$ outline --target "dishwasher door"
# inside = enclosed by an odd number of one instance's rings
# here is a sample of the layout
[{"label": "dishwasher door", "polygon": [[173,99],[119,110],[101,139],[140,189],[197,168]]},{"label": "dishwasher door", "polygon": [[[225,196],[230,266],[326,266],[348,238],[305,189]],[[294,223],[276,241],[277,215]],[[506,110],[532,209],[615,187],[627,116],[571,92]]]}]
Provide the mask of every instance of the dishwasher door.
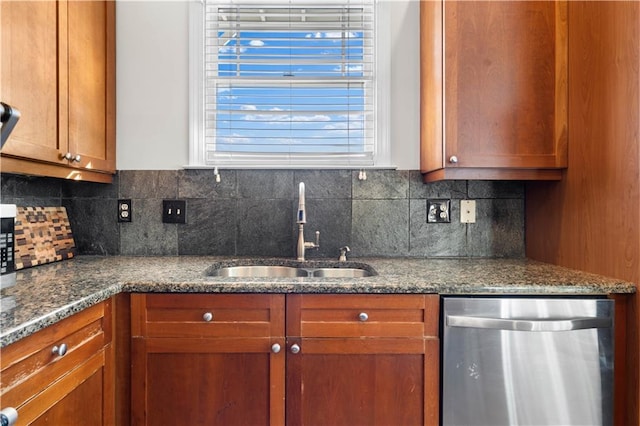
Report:
[{"label": "dishwasher door", "polygon": [[443,297],[442,422],[443,426],[483,425],[490,426],[509,425],[562,426],[575,425],[609,425],[613,423],[613,301],[605,299],[466,298],[459,297]]}]

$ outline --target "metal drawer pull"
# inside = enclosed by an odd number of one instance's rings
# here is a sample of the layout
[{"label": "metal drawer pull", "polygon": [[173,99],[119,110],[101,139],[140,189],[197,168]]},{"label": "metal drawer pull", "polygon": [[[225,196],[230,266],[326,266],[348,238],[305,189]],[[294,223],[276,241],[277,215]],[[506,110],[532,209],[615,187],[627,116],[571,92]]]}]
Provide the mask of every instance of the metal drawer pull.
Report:
[{"label": "metal drawer pull", "polygon": [[63,356],[67,353],[67,345],[63,343],[58,346],[57,345],[52,348],[52,354],[62,357]]},{"label": "metal drawer pull", "polygon": [[213,317],[213,314],[211,312],[207,312],[203,314],[203,320],[207,322],[208,322],[212,321]]},{"label": "metal drawer pull", "polygon": [[274,343],[271,347],[272,352],[275,353],[279,353],[281,351],[281,347],[280,344],[276,343]]},{"label": "metal drawer pull", "polygon": [[536,319],[507,319],[482,317],[460,316],[450,315],[446,317],[447,326],[452,327],[458,327],[488,329],[519,331],[533,331],[537,332],[546,331],[550,332],[561,331],[567,331],[598,328],[610,328],[612,324],[611,318],[590,317],[566,319],[551,318],[542,320]]},{"label": "metal drawer pull", "polygon": [[300,346],[297,344],[293,344],[290,349],[292,354],[298,354],[300,351]]},{"label": "metal drawer pull", "polygon": [[1,410],[0,413],[0,426],[13,426],[17,421],[18,417],[18,413],[16,409],[12,407],[8,407]]},{"label": "metal drawer pull", "polygon": [[365,312],[363,312],[358,315],[359,320],[363,322],[367,321],[368,319],[369,318],[367,313]]}]

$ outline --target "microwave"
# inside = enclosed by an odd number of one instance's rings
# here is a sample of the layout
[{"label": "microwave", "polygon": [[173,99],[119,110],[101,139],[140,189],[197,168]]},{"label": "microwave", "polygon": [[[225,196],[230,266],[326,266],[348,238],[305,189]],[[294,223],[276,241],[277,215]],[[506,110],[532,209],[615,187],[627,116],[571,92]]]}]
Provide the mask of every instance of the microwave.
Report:
[{"label": "microwave", "polygon": [[0,204],[0,288],[10,287],[15,284],[16,279],[15,275],[15,221],[17,210],[16,204]]}]

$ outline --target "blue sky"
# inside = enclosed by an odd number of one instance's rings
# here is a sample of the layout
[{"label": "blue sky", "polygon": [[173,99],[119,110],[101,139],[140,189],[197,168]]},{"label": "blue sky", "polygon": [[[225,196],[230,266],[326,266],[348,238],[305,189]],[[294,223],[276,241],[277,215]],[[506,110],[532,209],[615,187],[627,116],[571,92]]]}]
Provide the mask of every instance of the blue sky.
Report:
[{"label": "blue sky", "polygon": [[[364,136],[364,90],[362,80],[364,51],[363,32],[317,31],[266,31],[226,34],[222,31],[218,33],[223,46],[218,46],[218,73],[220,77],[234,77],[233,86],[228,85],[229,80],[219,80],[216,92],[216,142],[218,151],[248,151],[263,150],[266,144],[272,152],[315,152],[332,151],[347,152],[362,151]],[[336,84],[336,78],[352,77],[353,81]],[[268,83],[258,84],[256,79],[265,79]]]}]

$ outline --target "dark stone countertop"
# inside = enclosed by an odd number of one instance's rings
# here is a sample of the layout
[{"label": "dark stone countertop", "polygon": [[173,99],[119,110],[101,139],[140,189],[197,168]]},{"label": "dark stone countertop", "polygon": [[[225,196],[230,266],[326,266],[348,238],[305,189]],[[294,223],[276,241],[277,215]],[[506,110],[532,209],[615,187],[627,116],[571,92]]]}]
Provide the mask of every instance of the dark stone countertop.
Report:
[{"label": "dark stone countertop", "polygon": [[[0,347],[6,346],[62,319],[121,292],[186,292],[231,293],[421,293],[491,295],[558,295],[571,296],[634,293],[637,287],[632,283],[524,259],[425,259],[403,258],[369,258],[355,259],[356,263],[365,263],[374,268],[378,275],[364,278],[228,278],[208,276],[206,272],[214,263],[233,264],[245,262],[274,265],[298,263],[287,258],[243,258],[186,256],[166,257],[105,257],[81,256],[70,260],[23,270],[16,273],[16,285],[1,290],[2,306],[0,313]],[[313,259],[306,262],[308,267],[336,266],[336,261]]]}]

